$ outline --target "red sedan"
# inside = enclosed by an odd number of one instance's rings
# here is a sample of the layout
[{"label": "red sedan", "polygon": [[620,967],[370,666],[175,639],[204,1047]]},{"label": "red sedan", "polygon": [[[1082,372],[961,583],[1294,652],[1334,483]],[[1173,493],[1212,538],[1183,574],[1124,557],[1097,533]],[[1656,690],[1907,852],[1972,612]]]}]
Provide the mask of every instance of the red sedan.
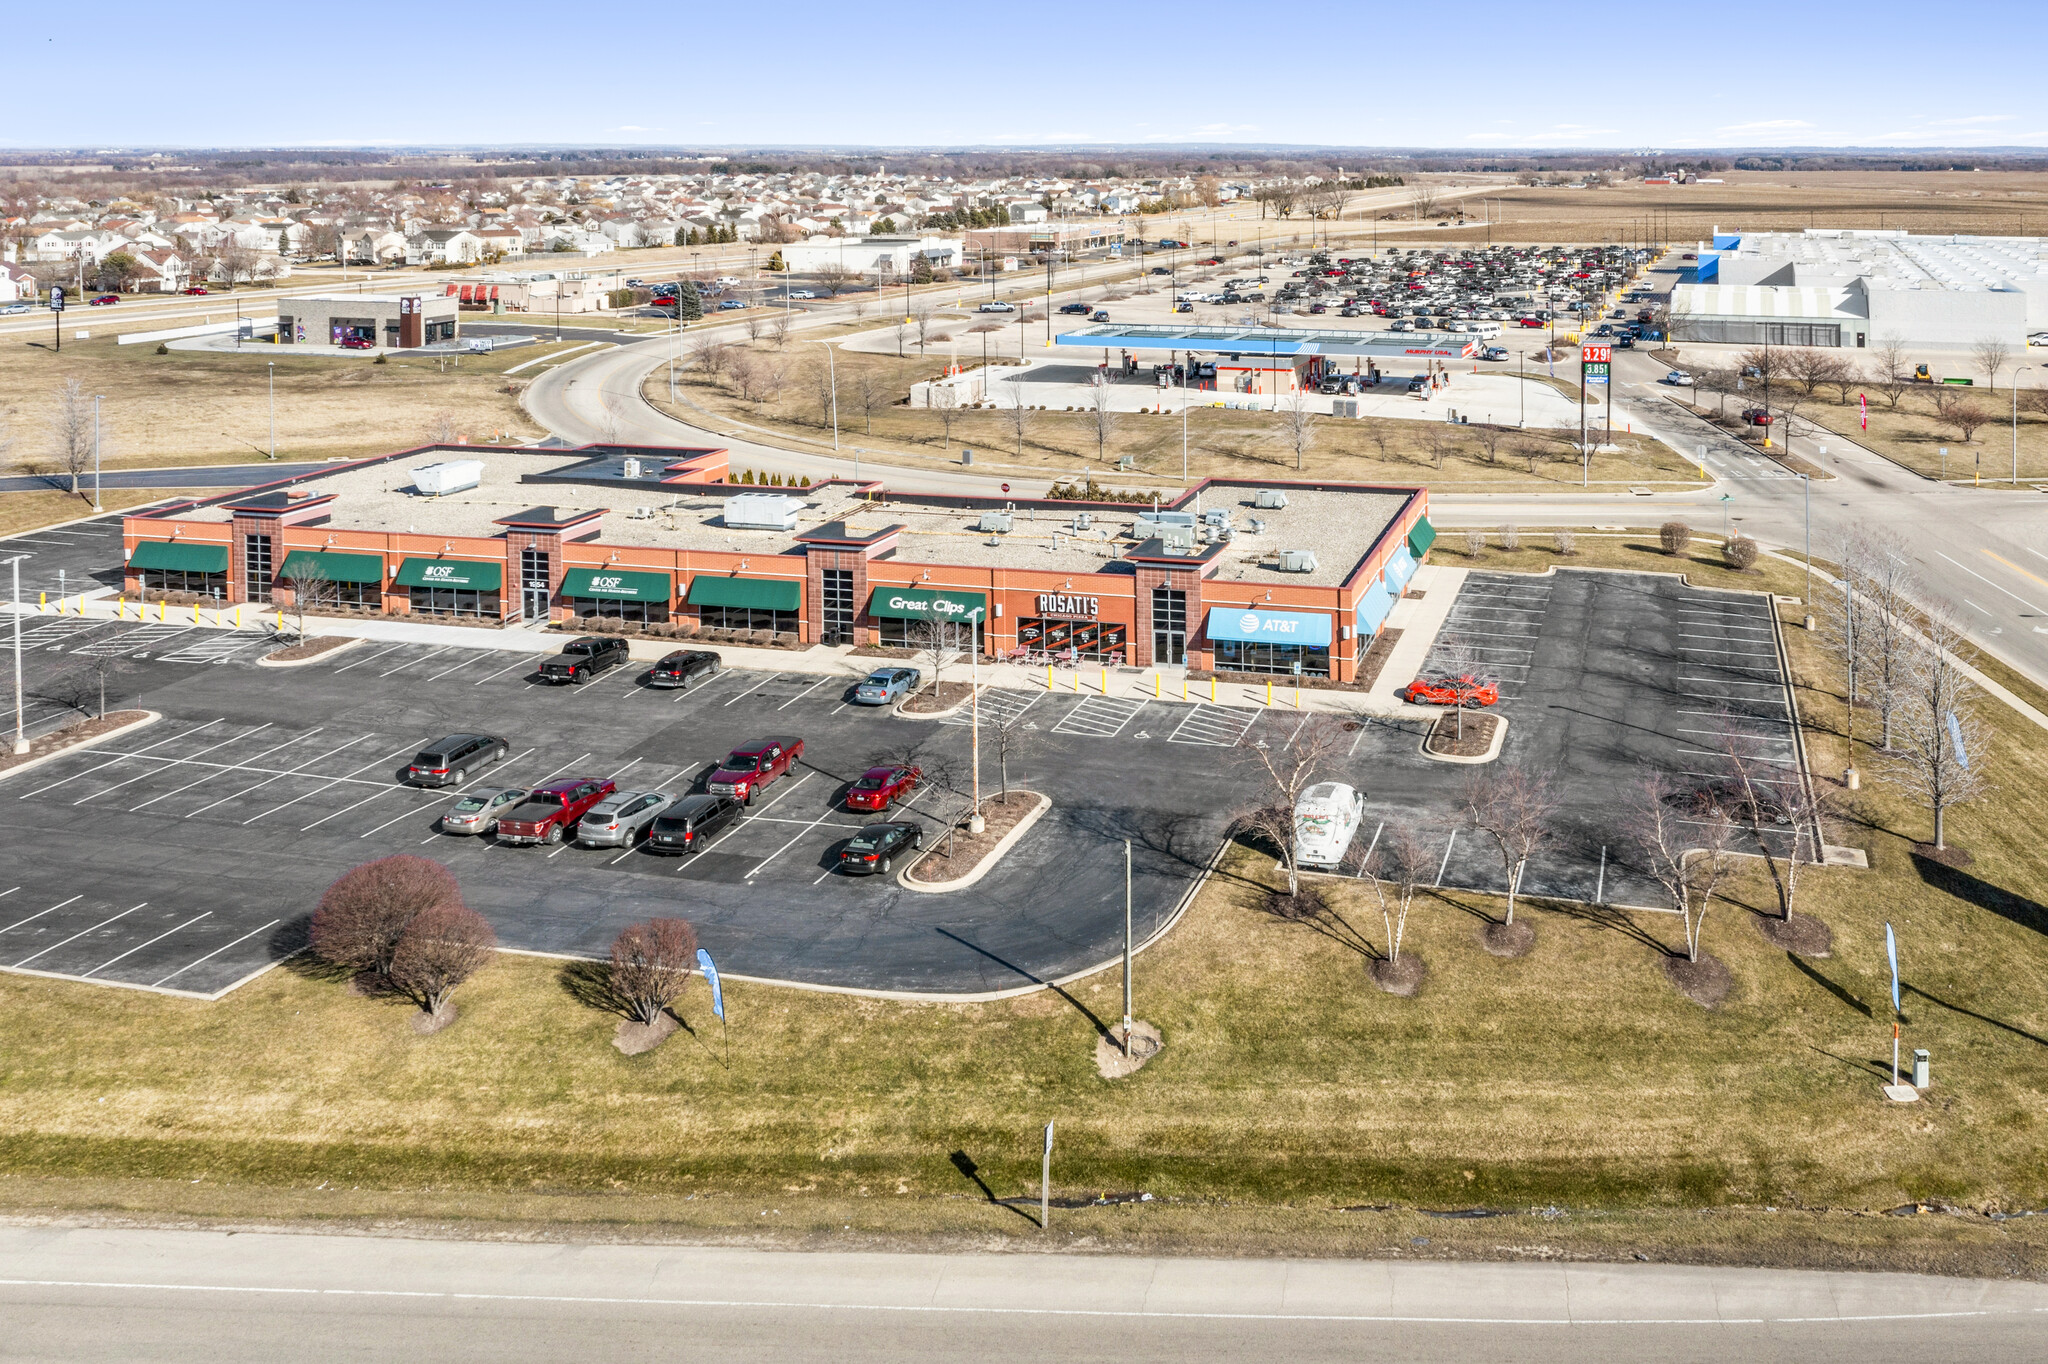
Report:
[{"label": "red sedan", "polygon": [[870,769],[852,785],[845,798],[848,809],[867,811],[885,811],[894,803],[913,792],[921,781],[921,769],[915,766],[885,766]]},{"label": "red sedan", "polygon": [[374,343],[368,338],[357,336],[349,336],[343,338],[339,343],[342,349],[365,350],[374,349]]},{"label": "red sedan", "polygon": [[89,306],[104,306],[118,304],[121,300],[119,296],[114,294],[105,294],[92,298],[89,302]]},{"label": "red sedan", "polygon": [[1498,687],[1468,674],[1454,677],[1444,676],[1416,680],[1406,688],[1405,699],[1412,704],[1428,704],[1477,708],[1496,704],[1499,698]]},{"label": "red sedan", "polygon": [[1742,420],[1753,426],[1770,426],[1774,420],[1773,414],[1760,407],[1754,407],[1745,410],[1742,414]]},{"label": "red sedan", "polygon": [[181,290],[183,294],[189,296],[203,296],[208,295],[210,291],[206,288],[201,286],[194,286]]},{"label": "red sedan", "polygon": [[1519,325],[1525,328],[1542,328],[1547,325],[1543,320],[1532,317],[1524,317],[1517,320]]}]

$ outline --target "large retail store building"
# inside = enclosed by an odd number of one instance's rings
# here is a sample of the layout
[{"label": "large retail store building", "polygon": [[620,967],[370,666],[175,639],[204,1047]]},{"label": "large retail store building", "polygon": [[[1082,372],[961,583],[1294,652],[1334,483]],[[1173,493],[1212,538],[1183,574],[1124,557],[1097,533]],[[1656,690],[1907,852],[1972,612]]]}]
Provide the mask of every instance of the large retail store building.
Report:
[{"label": "large retail store building", "polygon": [[283,483],[156,509],[124,519],[129,593],[189,592],[231,603],[288,603],[296,590],[321,609],[494,623],[607,615],[679,632],[770,632],[782,643],[916,644],[930,621],[979,627],[987,655],[1048,654],[1092,662],[1353,679],[1357,662],[1433,540],[1426,489],[1322,482],[1210,481],[1155,506],[902,494],[876,481],[834,480],[796,490],[728,484],[725,451],[614,447],[562,450],[462,447],[419,449],[337,466]]}]

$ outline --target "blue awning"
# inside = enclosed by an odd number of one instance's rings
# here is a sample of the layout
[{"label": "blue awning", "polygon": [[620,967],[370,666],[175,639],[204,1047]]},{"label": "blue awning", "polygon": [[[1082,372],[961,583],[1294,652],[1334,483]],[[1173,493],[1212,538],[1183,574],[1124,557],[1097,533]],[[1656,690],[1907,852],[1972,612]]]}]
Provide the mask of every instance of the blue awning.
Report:
[{"label": "blue awning", "polygon": [[1218,606],[1210,609],[1207,620],[1207,635],[1212,640],[1232,640],[1303,646],[1328,647],[1332,638],[1331,617],[1325,614],[1266,611]]},{"label": "blue awning", "polygon": [[1377,634],[1391,610],[1393,602],[1384,582],[1376,579],[1361,597],[1357,607],[1357,626],[1359,634],[1368,636]]},{"label": "blue awning", "polygon": [[1407,545],[1402,543],[1387,564],[1385,571],[1385,580],[1393,591],[1398,592],[1403,589],[1415,572],[1417,564]]}]

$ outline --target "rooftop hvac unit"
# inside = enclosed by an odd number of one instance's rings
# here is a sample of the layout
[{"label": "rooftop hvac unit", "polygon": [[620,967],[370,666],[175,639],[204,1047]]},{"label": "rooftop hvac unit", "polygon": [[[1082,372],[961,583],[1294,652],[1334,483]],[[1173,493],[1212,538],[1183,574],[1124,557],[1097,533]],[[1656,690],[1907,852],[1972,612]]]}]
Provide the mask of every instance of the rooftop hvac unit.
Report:
[{"label": "rooftop hvac unit", "polygon": [[640,459],[633,457],[628,457],[623,460],[622,467],[622,477],[628,480],[637,480],[642,477],[643,467]]},{"label": "rooftop hvac unit", "polygon": [[982,514],[977,526],[978,531],[989,533],[1008,533],[1012,531],[1014,522],[1013,513],[1006,511],[989,511]]},{"label": "rooftop hvac unit", "polygon": [[1205,525],[1212,527],[1218,527],[1227,526],[1231,515],[1227,509],[1216,508],[1207,510],[1202,513],[1202,520]]},{"label": "rooftop hvac unit", "polygon": [[1276,490],[1261,490],[1255,495],[1254,506],[1261,509],[1283,509],[1288,505],[1287,497],[1284,491]]},{"label": "rooftop hvac unit", "polygon": [[1137,518],[1137,528],[1142,533],[1163,535],[1168,528],[1179,528],[1191,531],[1196,524],[1196,516],[1191,512],[1157,510],[1141,512]]},{"label": "rooftop hvac unit", "polygon": [[742,494],[728,498],[724,507],[723,520],[725,527],[785,531],[792,531],[796,528],[798,508],[802,505],[798,499],[781,494]]},{"label": "rooftop hvac unit", "polygon": [[629,518],[637,520],[652,519],[655,515],[655,508],[645,505],[632,507],[629,512]]},{"label": "rooftop hvac unit", "polygon": [[1262,534],[1266,526],[1266,520],[1256,517],[1249,517],[1250,534]]},{"label": "rooftop hvac unit", "polygon": [[1300,573],[1313,573],[1318,567],[1315,553],[1310,550],[1282,550],[1279,556],[1279,570],[1283,572]]},{"label": "rooftop hvac unit", "polygon": [[1092,518],[1090,513],[1084,512],[1078,512],[1073,519],[1072,527],[1076,532],[1090,529],[1092,525]]},{"label": "rooftop hvac unit", "polygon": [[454,460],[421,467],[412,471],[416,491],[431,496],[441,496],[479,486],[484,463],[476,460]]},{"label": "rooftop hvac unit", "polygon": [[1158,537],[1164,550],[1169,553],[1190,554],[1194,552],[1196,543],[1196,532],[1192,525],[1186,526],[1161,526]]}]

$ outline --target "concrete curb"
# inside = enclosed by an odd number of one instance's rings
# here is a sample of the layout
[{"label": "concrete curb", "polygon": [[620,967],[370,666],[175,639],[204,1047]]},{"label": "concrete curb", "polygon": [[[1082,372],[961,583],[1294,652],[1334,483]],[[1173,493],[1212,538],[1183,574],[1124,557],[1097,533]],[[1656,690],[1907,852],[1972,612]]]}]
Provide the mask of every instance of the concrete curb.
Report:
[{"label": "concrete curb", "polygon": [[89,749],[102,743],[155,723],[163,718],[159,712],[145,711],[145,717],[9,768],[0,772],[0,782],[78,751]]},{"label": "concrete curb", "polygon": [[1429,734],[1425,732],[1420,747],[1421,754],[1430,760],[1456,764],[1478,765],[1495,761],[1501,753],[1509,722],[1504,715],[1494,714],[1496,724],[1493,737],[1486,752],[1477,756],[1462,756],[1432,753],[1428,748]]},{"label": "concrete curb", "polygon": [[921,893],[942,894],[972,886],[985,876],[1051,807],[1051,799],[1042,793],[1034,793],[1038,800],[1036,808],[1026,814],[969,873],[953,880],[942,882],[916,882],[910,875],[936,846],[936,839],[896,877],[898,882],[905,889]]},{"label": "concrete curb", "polygon": [[306,666],[324,661],[364,642],[363,637],[344,637],[341,644],[309,657],[290,660],[276,660],[269,656],[258,659],[255,666],[271,668],[293,668]]},{"label": "concrete curb", "polygon": [[[938,711],[920,712],[910,712],[905,709],[903,702],[899,702],[890,712],[894,718],[915,721],[942,721],[958,714],[967,709],[974,698],[972,694],[954,705]],[[992,689],[986,683],[980,690],[986,691]]]}]

